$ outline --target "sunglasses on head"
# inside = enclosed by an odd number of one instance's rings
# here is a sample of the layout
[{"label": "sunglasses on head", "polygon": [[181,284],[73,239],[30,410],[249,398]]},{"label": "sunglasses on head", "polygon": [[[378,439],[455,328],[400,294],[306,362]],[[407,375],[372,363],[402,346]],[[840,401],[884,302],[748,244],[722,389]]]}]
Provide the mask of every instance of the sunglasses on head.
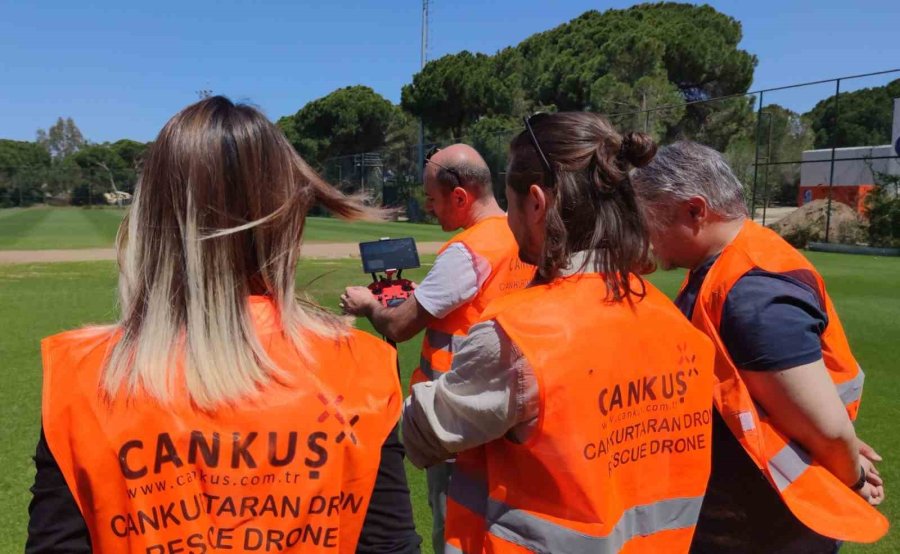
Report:
[{"label": "sunglasses on head", "polygon": [[434,145],[433,147],[429,149],[424,158],[423,164],[423,168],[429,164],[429,163],[445,171],[454,177],[457,182],[457,186],[463,186],[464,181],[460,173],[455,168],[447,167],[431,160],[432,157],[442,149]]},{"label": "sunglasses on head", "polygon": [[532,145],[538,154],[544,171],[547,178],[546,186],[549,188],[553,188],[555,184],[553,169],[547,157],[544,153],[535,134],[531,124],[531,121],[547,115],[546,113],[539,112],[537,113],[523,118],[524,123],[529,134]]}]

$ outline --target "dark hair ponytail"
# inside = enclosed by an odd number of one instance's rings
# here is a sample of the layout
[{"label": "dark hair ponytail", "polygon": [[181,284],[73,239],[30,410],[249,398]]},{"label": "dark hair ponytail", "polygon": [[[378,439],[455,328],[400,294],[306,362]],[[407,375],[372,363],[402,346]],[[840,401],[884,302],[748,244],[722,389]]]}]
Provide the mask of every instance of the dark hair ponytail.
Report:
[{"label": "dark hair ponytail", "polygon": [[[551,165],[553,182],[549,183],[547,173],[527,131],[520,134],[511,142],[507,184],[518,193],[526,193],[531,184],[538,184],[549,191],[552,203],[546,217],[546,237],[542,257],[538,264],[538,275],[547,280],[557,277],[561,268],[567,267],[571,254],[581,251],[594,251],[590,262],[605,276],[609,298],[616,301],[644,295],[644,287],[639,275],[652,266],[649,251],[649,239],[628,174],[631,168],[646,165],[652,159],[657,147],[652,138],[643,133],[632,133],[622,136],[601,115],[585,112],[564,112],[533,117],[530,122],[538,143]],[[637,276],[638,287],[634,286],[632,276]]]}]

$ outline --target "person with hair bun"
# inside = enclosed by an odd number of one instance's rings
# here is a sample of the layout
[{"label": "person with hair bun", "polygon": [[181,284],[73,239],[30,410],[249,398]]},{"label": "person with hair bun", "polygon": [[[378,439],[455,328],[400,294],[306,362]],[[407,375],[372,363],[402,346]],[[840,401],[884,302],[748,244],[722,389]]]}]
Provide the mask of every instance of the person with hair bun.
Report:
[{"label": "person with hair bun", "polygon": [[410,461],[423,468],[455,455],[457,463],[450,481],[445,552],[688,552],[710,469],[713,347],[661,292],[640,277],[650,268],[649,239],[629,178],[630,169],[650,162],[657,146],[643,133],[620,134],[598,114],[577,112],[533,115],[510,145],[506,190],[510,227],[518,245],[521,261],[537,266],[537,277],[529,287],[492,302],[469,332],[453,360],[452,371],[433,382],[414,386],[400,422]]}]

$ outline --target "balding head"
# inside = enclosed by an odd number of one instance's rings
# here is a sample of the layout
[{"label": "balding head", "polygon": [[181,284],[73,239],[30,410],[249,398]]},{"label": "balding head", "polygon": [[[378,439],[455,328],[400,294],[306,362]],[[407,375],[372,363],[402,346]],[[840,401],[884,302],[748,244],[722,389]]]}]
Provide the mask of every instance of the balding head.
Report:
[{"label": "balding head", "polygon": [[426,180],[430,177],[434,178],[443,187],[449,189],[460,186],[473,193],[476,197],[481,198],[493,194],[491,175],[490,171],[485,161],[475,149],[465,144],[454,144],[438,151],[430,159],[426,169]]}]

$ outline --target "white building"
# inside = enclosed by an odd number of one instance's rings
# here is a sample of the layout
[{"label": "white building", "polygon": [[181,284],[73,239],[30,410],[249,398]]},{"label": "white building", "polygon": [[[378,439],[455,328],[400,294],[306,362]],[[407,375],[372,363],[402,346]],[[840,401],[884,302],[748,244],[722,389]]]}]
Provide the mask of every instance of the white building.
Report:
[{"label": "white building", "polygon": [[864,210],[863,202],[866,194],[873,188],[875,181],[873,171],[893,175],[900,175],[900,162],[897,158],[900,154],[900,98],[894,100],[892,143],[887,145],[839,148],[834,151],[834,165],[833,180],[831,180],[831,162],[832,148],[804,151],[802,159],[799,199],[799,206],[814,200],[828,197],[829,182],[833,184],[832,199],[843,202],[860,211]]}]

